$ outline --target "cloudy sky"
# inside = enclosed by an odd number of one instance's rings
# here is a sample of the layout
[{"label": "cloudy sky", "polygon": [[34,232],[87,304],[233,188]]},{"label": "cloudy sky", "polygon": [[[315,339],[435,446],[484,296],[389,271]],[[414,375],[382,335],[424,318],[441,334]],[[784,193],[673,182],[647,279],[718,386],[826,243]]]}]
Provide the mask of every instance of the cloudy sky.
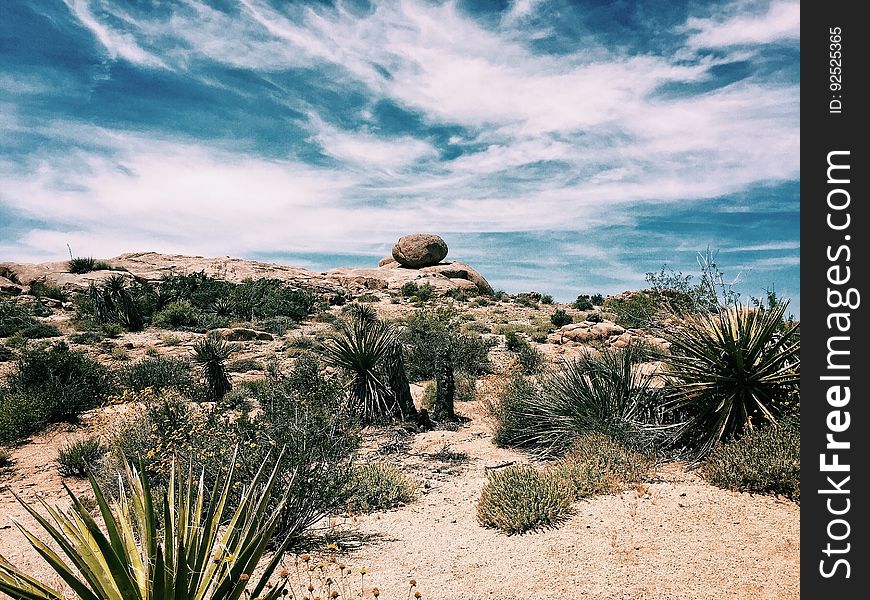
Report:
[{"label": "cloudy sky", "polygon": [[718,250],[718,264],[747,296],[771,287],[799,304],[799,6],[797,2],[593,1],[436,1],[291,3],[280,0],[4,0],[0,6],[0,260],[63,260],[69,253],[108,257],[127,251],[151,250],[272,260],[318,269],[376,264],[401,234],[418,231],[439,233],[450,245],[450,258],[469,262],[505,291],[540,290],[567,301],[582,293],[611,293],[643,286],[645,273],[667,266],[688,273],[697,272],[697,251]]}]

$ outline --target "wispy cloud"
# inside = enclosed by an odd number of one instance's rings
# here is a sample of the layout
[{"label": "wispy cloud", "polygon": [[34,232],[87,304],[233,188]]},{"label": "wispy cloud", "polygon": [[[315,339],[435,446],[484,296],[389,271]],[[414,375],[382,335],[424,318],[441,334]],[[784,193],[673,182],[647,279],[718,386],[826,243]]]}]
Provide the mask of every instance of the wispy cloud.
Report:
[{"label": "wispy cloud", "polygon": [[692,32],[688,40],[689,46],[699,48],[715,48],[742,45],[753,45],[769,43],[784,40],[798,40],[800,32],[800,5],[798,1],[781,0],[770,3],[766,11],[753,14],[742,14],[741,10],[748,6],[744,3],[736,3],[727,8],[722,16],[688,19],[684,30]]}]

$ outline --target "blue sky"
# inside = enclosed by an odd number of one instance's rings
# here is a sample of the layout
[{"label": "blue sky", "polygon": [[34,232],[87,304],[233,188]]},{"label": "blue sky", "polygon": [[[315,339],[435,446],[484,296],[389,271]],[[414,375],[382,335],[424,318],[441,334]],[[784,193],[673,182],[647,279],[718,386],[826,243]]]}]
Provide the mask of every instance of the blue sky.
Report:
[{"label": "blue sky", "polygon": [[317,269],[376,264],[401,234],[418,231],[439,233],[450,244],[450,258],[468,262],[506,292],[539,290],[568,301],[580,293],[612,293],[644,286],[644,274],[663,266],[695,274],[698,251],[718,250],[718,264],[747,296],[773,286],[799,312],[799,6],[797,2],[516,1],[288,2],[273,0],[47,0],[36,2],[5,0],[0,4],[0,260],[63,260],[69,243],[75,254],[102,257],[143,250],[274,260]]}]

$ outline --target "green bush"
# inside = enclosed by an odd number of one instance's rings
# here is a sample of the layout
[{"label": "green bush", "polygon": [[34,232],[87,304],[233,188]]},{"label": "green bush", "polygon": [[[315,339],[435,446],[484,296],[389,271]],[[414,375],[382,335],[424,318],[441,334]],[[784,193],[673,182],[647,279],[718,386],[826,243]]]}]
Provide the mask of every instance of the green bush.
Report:
[{"label": "green bush", "polygon": [[239,373],[246,373],[252,371],[263,371],[265,366],[254,358],[246,358],[244,359],[240,359],[228,362],[226,368],[228,372]]},{"label": "green bush", "polygon": [[483,488],[477,504],[477,518],[482,526],[496,528],[509,534],[517,534],[536,529],[555,526],[568,515],[573,498],[571,491],[565,484],[565,480],[557,477],[551,477],[527,465],[514,465],[490,474]]},{"label": "green bush", "polygon": [[15,352],[4,344],[0,344],[0,363],[15,360],[16,356],[17,356]]},{"label": "green bush", "polygon": [[553,296],[549,294],[543,294],[541,297],[540,302],[543,304],[548,305],[553,304],[554,300]]},{"label": "green bush", "polygon": [[800,503],[800,431],[798,427],[787,425],[766,427],[749,433],[738,440],[717,445],[702,463],[701,471],[712,484],[723,488],[761,494],[781,495]]},{"label": "green bush", "polygon": [[51,422],[74,419],[80,412],[96,407],[105,401],[116,390],[108,368],[81,352],[72,351],[66,343],[59,342],[47,347],[39,347],[23,351],[15,369],[9,378],[9,389],[32,395],[44,406],[47,419]]},{"label": "green bush", "polygon": [[598,293],[594,294],[590,298],[591,303],[595,306],[602,306],[604,302],[604,298],[602,294]]},{"label": "green bush", "polygon": [[229,344],[219,336],[210,334],[195,343],[193,347],[193,360],[199,365],[205,392],[205,399],[211,401],[220,401],[226,393],[232,389],[231,381],[226,366],[226,361],[232,353],[236,352],[240,347],[236,344]]},{"label": "green bush", "polygon": [[526,343],[517,353],[516,358],[524,374],[531,375],[537,374],[542,371],[544,364],[544,355],[537,349]]},{"label": "green bush", "polygon": [[393,465],[381,463],[367,463],[354,465],[347,491],[346,509],[350,512],[357,513],[366,513],[394,508],[410,502],[415,498],[417,491],[417,484]]},{"label": "green bush", "polygon": [[33,280],[29,287],[29,293],[38,298],[45,297],[60,301],[67,301],[67,295],[60,287],[49,284],[42,280]]},{"label": "green bush", "polygon": [[658,424],[661,393],[653,384],[653,377],[638,370],[636,366],[646,358],[640,349],[630,346],[622,351],[609,350],[594,358],[589,357],[564,364],[561,369],[547,374],[537,382],[517,380],[505,387],[492,413],[495,420],[495,440],[498,445],[526,448],[545,455],[562,455],[569,450],[577,437],[585,433],[598,432],[612,436],[630,447],[647,449],[662,437],[656,428],[647,426]]},{"label": "green bush", "polygon": [[573,318],[567,314],[565,310],[560,308],[554,311],[550,318],[551,323],[557,328],[573,323]]},{"label": "green bush", "polygon": [[366,303],[377,303],[381,301],[381,298],[375,294],[371,293],[364,293],[357,298],[355,302]]},{"label": "green bush", "polygon": [[38,323],[30,310],[13,300],[0,299],[0,337],[9,337],[14,335],[25,328]]},{"label": "green bush", "polygon": [[517,352],[525,346],[529,345],[525,340],[518,335],[516,331],[510,329],[505,335],[505,341],[507,350],[513,352]]},{"label": "green bush", "polygon": [[9,467],[13,464],[13,460],[11,455],[9,451],[3,448],[0,448],[0,471]]},{"label": "green bush", "polygon": [[11,444],[39,430],[50,421],[47,407],[41,398],[24,390],[12,390],[5,388],[0,390],[0,444]]},{"label": "green bush", "polygon": [[196,386],[189,361],[181,358],[163,357],[158,356],[144,359],[123,368],[119,371],[120,384],[122,388],[137,392],[149,388],[159,391],[165,389],[173,389],[185,394],[192,394]]},{"label": "green bush", "polygon": [[61,447],[57,455],[60,475],[85,478],[88,472],[94,470],[102,456],[106,453],[106,449],[98,437],[88,436],[73,441]]},{"label": "green bush", "polygon": [[338,380],[321,374],[316,359],[301,356],[287,377],[255,380],[239,388],[238,393],[256,402],[262,409],[253,415],[244,410],[231,414],[223,403],[213,406],[192,404],[175,392],[165,391],[156,395],[150,390],[124,398],[129,405],[140,407],[120,417],[111,455],[101,469],[101,480],[108,480],[123,463],[123,456],[143,456],[149,475],[157,482],[166,482],[173,455],[183,464],[193,460],[196,469],[205,468],[206,483],[218,478],[237,443],[236,472],[241,483],[257,471],[270,449],[286,447],[279,476],[280,486],[291,488],[291,500],[280,513],[278,533],[298,535],[307,527],[329,512],[342,508],[350,475],[350,459],[358,444],[355,422],[344,404],[342,385]]},{"label": "green bush", "polygon": [[579,310],[590,310],[594,308],[593,304],[590,299],[589,295],[580,295],[572,304],[573,307]]},{"label": "green bush", "polygon": [[193,327],[197,325],[200,316],[200,312],[189,300],[182,300],[180,301],[170,302],[166,307],[156,312],[152,319],[152,324],[156,327],[172,329],[177,329],[183,327]]},{"label": "green bush", "polygon": [[60,330],[55,326],[51,324],[38,321],[21,328],[18,332],[18,334],[27,339],[39,339],[55,337],[60,337],[62,334]]}]

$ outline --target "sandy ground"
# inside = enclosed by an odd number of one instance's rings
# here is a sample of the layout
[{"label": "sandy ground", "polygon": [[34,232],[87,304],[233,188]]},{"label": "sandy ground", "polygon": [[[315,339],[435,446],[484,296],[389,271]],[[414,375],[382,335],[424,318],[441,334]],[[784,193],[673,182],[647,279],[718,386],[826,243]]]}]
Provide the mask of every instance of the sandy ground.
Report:
[{"label": "sandy ground", "polygon": [[[421,483],[419,499],[395,510],[328,522],[314,533],[327,533],[342,544],[338,559],[355,569],[366,568],[366,597],[371,597],[371,587],[377,585],[386,599],[407,598],[409,579],[415,578],[423,598],[464,600],[533,598],[648,599],[799,599],[799,505],[781,499],[732,492],[712,487],[677,463],[660,466],[654,478],[619,495],[598,497],[576,503],[573,515],[558,528],[511,537],[477,524],[475,504],[486,477],[486,468],[510,462],[528,462],[526,455],[494,447],[478,403],[459,404],[458,410],[473,419],[455,431],[434,431],[409,437],[406,451],[377,458],[395,463]],[[64,494],[53,457],[64,440],[77,433],[69,426],[59,426],[12,451],[15,466],[3,473],[0,494],[0,554],[34,574],[58,581],[10,523],[9,515],[30,523],[11,495],[10,489],[32,502],[39,495],[50,502],[63,501]],[[391,436],[383,432],[369,438],[370,449]],[[88,485],[68,478],[71,487],[81,491]],[[444,459],[445,443],[454,459]]]}]

